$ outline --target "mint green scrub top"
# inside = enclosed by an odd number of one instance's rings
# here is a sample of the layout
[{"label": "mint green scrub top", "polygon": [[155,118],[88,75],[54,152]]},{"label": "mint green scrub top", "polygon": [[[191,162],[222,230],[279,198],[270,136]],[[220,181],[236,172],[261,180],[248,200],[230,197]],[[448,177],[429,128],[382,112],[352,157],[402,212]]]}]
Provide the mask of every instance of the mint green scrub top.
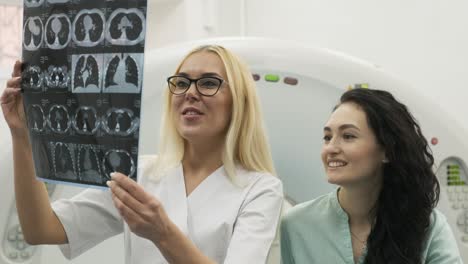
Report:
[{"label": "mint green scrub top", "polygon": [[[282,220],[281,227],[281,244],[282,264],[310,264],[314,263],[321,264],[354,264],[351,237],[347,215],[340,205],[337,198],[337,189],[329,194],[321,196],[313,200],[298,205],[289,210]],[[445,217],[440,211],[434,210],[431,216],[431,220],[430,233],[424,249],[424,263],[429,264],[463,264],[458,249],[455,238]],[[366,249],[357,263],[364,263]]]}]

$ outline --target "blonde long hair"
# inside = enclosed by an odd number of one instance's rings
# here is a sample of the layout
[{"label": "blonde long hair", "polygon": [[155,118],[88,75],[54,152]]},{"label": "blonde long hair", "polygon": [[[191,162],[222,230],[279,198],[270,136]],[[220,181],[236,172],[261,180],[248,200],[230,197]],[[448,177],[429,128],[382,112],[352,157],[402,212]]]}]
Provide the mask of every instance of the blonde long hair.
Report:
[{"label": "blonde long hair", "polygon": [[[234,54],[223,47],[216,45],[207,45],[198,47],[189,52],[178,66],[175,72],[176,75],[185,61],[188,57],[195,53],[202,52],[211,52],[217,54],[221,59],[226,69],[229,86],[232,96],[232,115],[225,139],[225,142],[222,159],[226,173],[232,182],[236,182],[236,165],[240,165],[245,169],[250,171],[265,172],[275,175],[275,171],[264,125],[259,101],[254,81],[251,73],[247,65]],[[167,170],[180,164],[184,154],[184,140],[178,132],[172,114],[173,109],[171,103],[172,95],[167,87],[164,92],[164,109],[161,122],[160,144],[159,152],[157,160],[154,164],[155,178],[159,179]]]}]

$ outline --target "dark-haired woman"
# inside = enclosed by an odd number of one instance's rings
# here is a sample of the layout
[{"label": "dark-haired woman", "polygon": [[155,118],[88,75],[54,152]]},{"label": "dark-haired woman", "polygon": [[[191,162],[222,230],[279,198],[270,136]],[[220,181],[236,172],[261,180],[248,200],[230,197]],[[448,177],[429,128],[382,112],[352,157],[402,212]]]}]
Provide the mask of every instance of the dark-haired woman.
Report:
[{"label": "dark-haired woman", "polygon": [[299,263],[366,263],[379,264],[462,263],[453,234],[444,216],[435,208],[439,195],[439,184],[432,170],[434,159],[418,124],[405,106],[399,102],[389,93],[384,91],[363,89],[354,89],[343,94],[339,104],[334,110],[324,128],[324,142],[321,155],[329,182],[339,186],[336,191],[299,205],[290,210],[283,219],[281,227],[282,264]]}]

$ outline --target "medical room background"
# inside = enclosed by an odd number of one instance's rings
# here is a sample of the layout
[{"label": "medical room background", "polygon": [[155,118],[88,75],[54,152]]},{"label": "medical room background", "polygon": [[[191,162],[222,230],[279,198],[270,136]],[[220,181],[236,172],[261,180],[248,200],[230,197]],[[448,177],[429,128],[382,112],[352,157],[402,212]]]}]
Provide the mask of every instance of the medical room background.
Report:
[{"label": "medical room background", "polygon": [[[151,53],[190,41],[201,41],[213,38],[234,37],[239,40],[255,37],[287,42],[296,45],[314,47],[331,51],[344,58],[355,58],[368,62],[377,70],[382,69],[409,88],[415,102],[420,98],[438,107],[432,108],[441,113],[437,116],[448,120],[424,120],[428,122],[445,124],[441,131],[446,130],[453,134],[468,130],[468,48],[468,36],[466,32],[468,25],[468,1],[458,0],[451,1],[421,0],[408,1],[400,0],[387,1],[361,0],[352,1],[342,0],[317,1],[313,0],[148,0],[147,21],[146,52]],[[21,57],[22,13],[22,0],[0,0],[0,93],[4,88],[6,79],[10,76],[13,62]],[[121,238],[115,238],[71,261],[65,260],[56,247],[39,247],[29,252],[36,257],[13,260],[4,252],[8,246],[0,245],[0,264],[23,263],[48,263],[52,264],[67,263],[124,263],[123,252],[116,250],[123,247]],[[11,168],[0,164],[0,243],[4,243],[12,217],[11,202],[13,198],[11,178]],[[7,126],[2,116],[0,120],[0,152],[11,146]],[[264,57],[284,56],[284,54],[266,53]],[[456,219],[451,228],[456,232],[463,232],[457,229]],[[11,154],[1,153],[0,160]],[[468,235],[468,215],[466,223],[466,235]],[[431,113],[419,113],[427,116]],[[468,263],[467,254],[464,261]],[[464,156],[466,164],[468,157]]]}]

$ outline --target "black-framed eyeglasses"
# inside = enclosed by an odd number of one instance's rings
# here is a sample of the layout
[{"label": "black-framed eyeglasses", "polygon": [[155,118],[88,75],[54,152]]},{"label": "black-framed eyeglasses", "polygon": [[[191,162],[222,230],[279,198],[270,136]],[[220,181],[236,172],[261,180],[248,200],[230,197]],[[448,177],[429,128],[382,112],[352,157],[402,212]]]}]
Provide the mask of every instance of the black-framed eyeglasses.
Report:
[{"label": "black-framed eyeglasses", "polygon": [[176,76],[171,76],[167,78],[168,85],[171,92],[176,95],[181,95],[186,93],[190,87],[193,82],[197,90],[201,95],[208,96],[213,96],[217,93],[223,82],[227,82],[221,78],[215,77],[204,77],[196,79],[193,79],[183,76],[174,75]]}]

